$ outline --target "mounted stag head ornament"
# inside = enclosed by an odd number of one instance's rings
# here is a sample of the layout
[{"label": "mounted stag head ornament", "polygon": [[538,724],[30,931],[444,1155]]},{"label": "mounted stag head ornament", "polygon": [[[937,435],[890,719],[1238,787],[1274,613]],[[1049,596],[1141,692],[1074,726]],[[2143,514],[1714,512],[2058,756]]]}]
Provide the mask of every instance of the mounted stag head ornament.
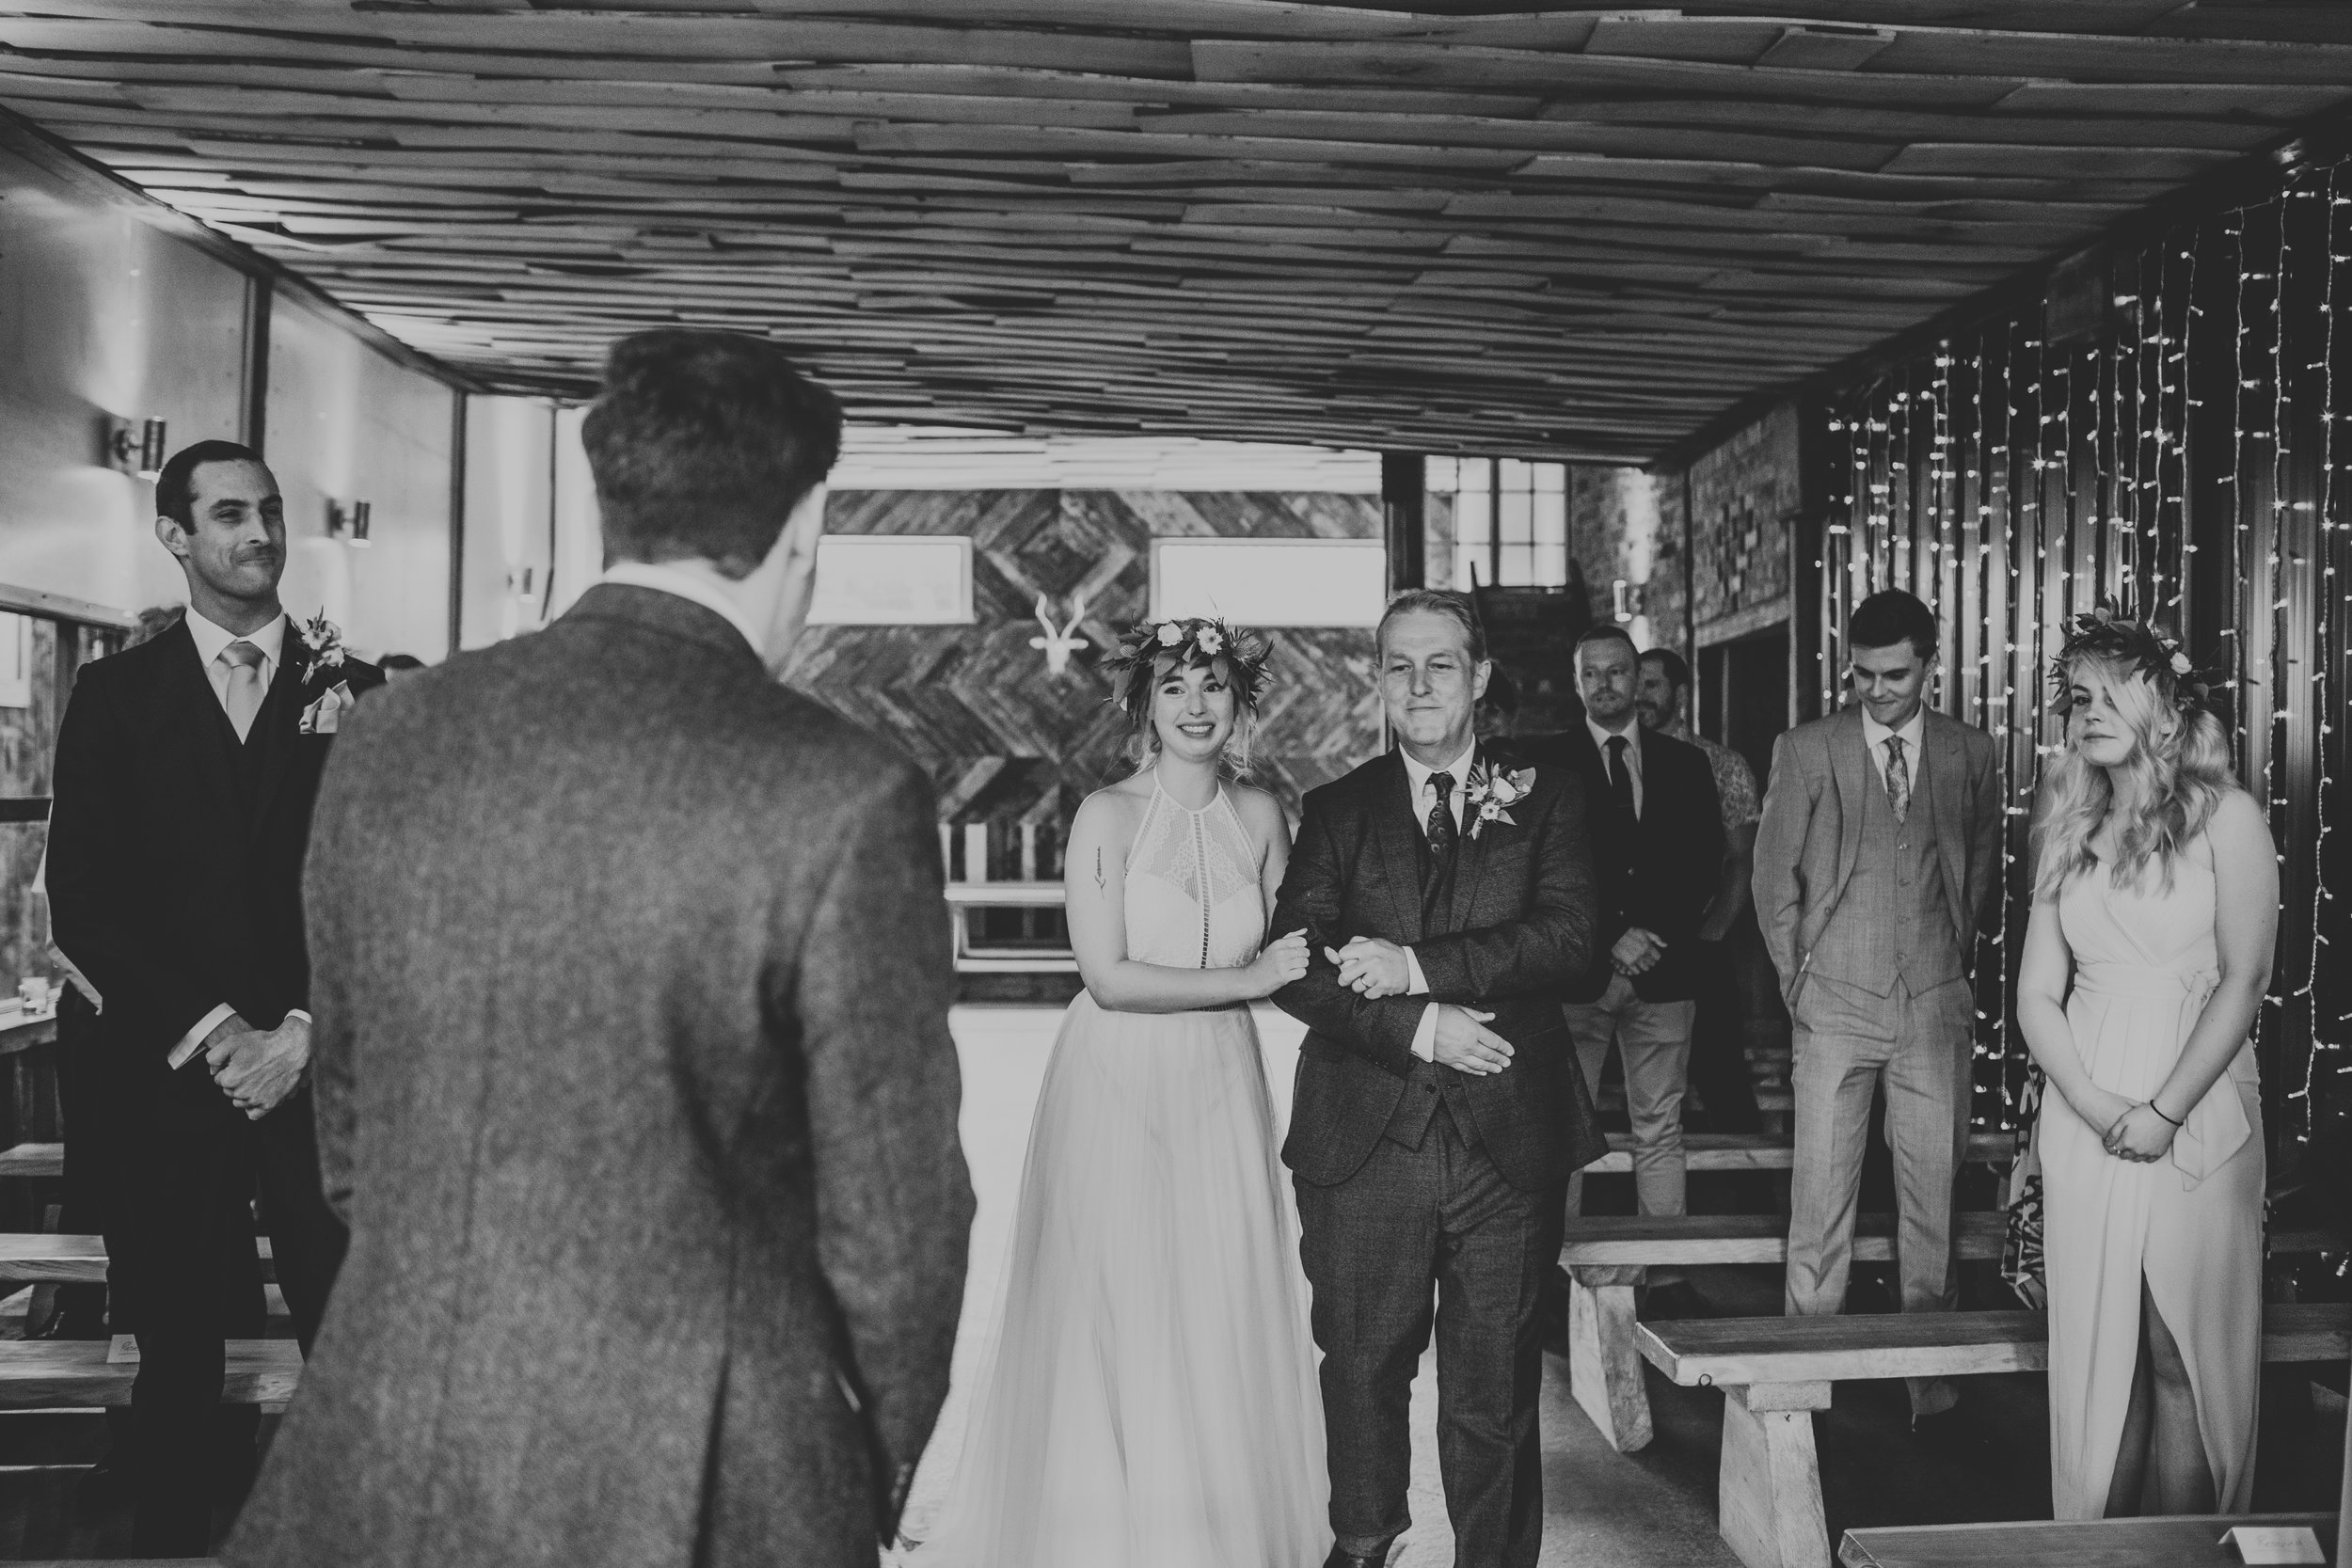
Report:
[{"label": "mounted stag head ornament", "polygon": [[1035,614],[1045,635],[1030,638],[1029,646],[1044,652],[1049,674],[1058,676],[1066,673],[1072,654],[1091,645],[1088,640],[1075,635],[1086,612],[1087,601],[1082,594],[1074,597],[1072,615],[1067,625],[1057,629],[1050,615],[1048,596],[1041,593],[1036,602]]}]

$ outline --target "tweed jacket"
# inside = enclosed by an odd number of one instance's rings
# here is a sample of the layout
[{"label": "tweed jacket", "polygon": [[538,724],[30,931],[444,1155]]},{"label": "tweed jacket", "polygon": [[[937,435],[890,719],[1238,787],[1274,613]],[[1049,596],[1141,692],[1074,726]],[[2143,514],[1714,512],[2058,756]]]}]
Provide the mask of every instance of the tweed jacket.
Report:
[{"label": "tweed jacket", "polygon": [[373,697],[348,720],[321,794],[308,874],[320,1157],[328,1193],[354,1232],[315,1353],[225,1556],[233,1564],[545,1567],[873,1564],[894,1472],[919,1455],[946,1391],[974,1204],[958,1139],[959,1071],[946,1020],[951,982],[932,793],[916,767],[875,738],[772,680],[744,639],[714,611],[655,590],[603,585],[546,631],[456,657]]},{"label": "tweed jacket", "polygon": [[[1863,790],[1884,788],[1866,751],[1861,710],[1852,706],[1785,733],[1777,739],[1755,849],[1752,884],[1758,921],[1786,1000],[1792,1009],[1811,958],[1853,874],[1863,840]],[[2004,816],[1994,740],[1984,732],[1931,708],[1924,713],[1923,753],[1932,778],[1933,833],[1953,930],[1962,955],[1974,957],[1977,937],[1996,907]]]},{"label": "tweed jacket", "polygon": [[[1500,1073],[1457,1075],[1482,1143],[1504,1178],[1522,1191],[1542,1190],[1606,1151],[1558,1004],[1558,990],[1585,967],[1595,927],[1595,890],[1580,782],[1565,768],[1538,767],[1531,795],[1509,808],[1510,823],[1493,821],[1459,839],[1450,907],[1424,925],[1419,864],[1428,852],[1400,752],[1391,752],[1306,795],[1301,825],[1271,921],[1271,932],[1308,931],[1310,973],[1274,994],[1276,1004],[1306,1023],[1284,1159],[1302,1180],[1327,1187],[1352,1177],[1384,1133],[1419,1060],[1410,1048],[1426,1005],[1451,1002],[1495,1012],[1488,1027],[1514,1044],[1516,1056]],[[1360,934],[1412,946],[1429,987],[1428,993],[1367,1000],[1339,985],[1337,968],[1323,956]],[[1492,766],[1497,755],[1482,747],[1481,763]]]}]

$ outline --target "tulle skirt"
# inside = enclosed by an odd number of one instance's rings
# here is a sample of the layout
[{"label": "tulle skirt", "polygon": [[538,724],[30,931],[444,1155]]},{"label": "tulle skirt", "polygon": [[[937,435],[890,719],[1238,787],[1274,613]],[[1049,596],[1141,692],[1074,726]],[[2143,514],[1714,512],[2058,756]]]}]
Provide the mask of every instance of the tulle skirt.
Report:
[{"label": "tulle skirt", "polygon": [[1323,1427],[1295,1227],[1281,1186],[1271,1106],[1254,1027],[1247,1007],[1166,1015],[1110,1013],[1081,993],[1065,1015],[1033,1120],[993,1355],[982,1358],[961,1461],[945,1504],[907,1560],[915,1568],[1316,1568],[1330,1545]]}]

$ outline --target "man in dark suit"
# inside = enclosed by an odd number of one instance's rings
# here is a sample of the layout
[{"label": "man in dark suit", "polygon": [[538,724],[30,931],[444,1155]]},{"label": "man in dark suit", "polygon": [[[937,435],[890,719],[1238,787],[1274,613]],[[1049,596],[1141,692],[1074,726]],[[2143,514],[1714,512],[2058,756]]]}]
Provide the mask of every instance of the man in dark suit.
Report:
[{"label": "man in dark suit", "polygon": [[297,628],[278,603],[286,540],[277,483],[253,451],[213,440],[176,453],[157,479],[157,536],[182,565],[190,597],[186,619],[149,641],[82,669],[59,731],[48,878],[56,939],[104,1000],[98,1022],[97,1115],[113,1159],[106,1223],[115,1329],[136,1333],[141,1361],[133,1394],[135,1550],[139,1556],[202,1555],[209,1546],[213,1494],[249,1476],[257,1413],[220,1411],[225,1339],[262,1336],[266,1313],[250,1207],[258,1194],[287,1304],[306,1349],[316,1331],[345,1239],[322,1196],[308,1078],[312,1048],[300,879],[313,800],[339,719],[381,675],[344,655],[324,618]]},{"label": "man in dark suit", "polygon": [[[1632,1164],[1640,1213],[1673,1216],[1686,1212],[1686,1168],[1681,1123],[1698,979],[1697,934],[1723,871],[1724,842],[1711,768],[1696,749],[1643,728],[1636,713],[1639,657],[1630,636],[1617,624],[1602,624],[1582,634],[1572,654],[1585,721],[1573,731],[1522,743],[1527,756],[1570,768],[1581,781],[1598,895],[1598,922],[1588,969],[1562,990],[1565,1015],[1587,1087],[1596,1092],[1612,1045],[1621,1055],[1633,1143]],[[1572,1213],[1581,1207],[1581,1180],[1571,1180],[1567,1203]],[[1650,1275],[1654,1287],[1673,1282],[1662,1269]]]},{"label": "man in dark suit", "polygon": [[1581,786],[1561,768],[1529,768],[1473,738],[1474,709],[1491,671],[1472,609],[1461,594],[1412,590],[1392,599],[1376,635],[1382,698],[1401,748],[1310,794],[1270,929],[1308,931],[1314,965],[1274,1000],[1307,1024],[1284,1158],[1295,1173],[1322,1370],[1335,1543],[1329,1568],[1371,1568],[1407,1525],[1409,1390],[1437,1310],[1440,1460],[1460,1563],[1533,1568],[1542,1535],[1538,1290],[1559,1250],[1561,1191],[1570,1173],[1605,1151],[1557,1006],[1557,990],[1585,967],[1595,920]]},{"label": "man in dark suit", "polygon": [[315,1356],[225,1556],[235,1564],[564,1565],[873,1564],[946,1389],[973,1203],[958,1137],[959,1068],[946,1022],[952,984],[932,790],[907,758],[771,676],[806,618],[839,406],[767,341],[721,332],[655,331],[620,341],[583,432],[612,569],[549,628],[402,677],[355,716],[321,799],[309,879],[322,1164],[354,1239]]}]

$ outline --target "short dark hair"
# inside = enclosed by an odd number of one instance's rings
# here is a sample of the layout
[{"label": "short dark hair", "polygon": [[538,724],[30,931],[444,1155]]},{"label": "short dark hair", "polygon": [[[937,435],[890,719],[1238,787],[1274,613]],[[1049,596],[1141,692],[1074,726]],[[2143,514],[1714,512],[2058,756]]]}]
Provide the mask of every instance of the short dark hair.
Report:
[{"label": "short dark hair", "polygon": [[170,456],[160,471],[154,486],[157,515],[170,517],[183,529],[194,529],[194,477],[197,470],[207,464],[244,461],[266,467],[259,452],[242,444],[218,438],[196,442]]},{"label": "short dark hair", "polygon": [[584,419],[581,435],[596,484],[608,555],[651,562],[707,558],[730,577],[747,576],[771,551],[788,515],[832,469],[840,451],[842,412],[831,391],[802,374],[781,348],[761,339],[724,331],[665,328],[633,334],[613,344],[608,355],[603,393]]},{"label": "short dark hair", "polygon": [[1591,626],[1579,637],[1571,652],[1572,664],[1584,646],[1609,641],[1622,641],[1638,661],[1640,654],[1631,635],[1623,626],[1613,622],[1603,622]]},{"label": "short dark hair", "polygon": [[1923,661],[1936,654],[1940,641],[1936,615],[1924,602],[1906,591],[1891,588],[1869,595],[1850,612],[1845,629],[1848,648],[1883,648],[1908,640],[1915,656]]},{"label": "short dark hair", "polygon": [[1456,591],[1418,588],[1400,591],[1391,597],[1375,629],[1375,654],[1384,657],[1386,628],[1393,620],[1409,613],[1433,613],[1457,622],[1464,633],[1470,657],[1473,663],[1485,661],[1488,657],[1485,634],[1470,596]]},{"label": "short dark hair", "polygon": [[1677,691],[1687,689],[1691,684],[1691,671],[1686,659],[1671,649],[1661,647],[1643,652],[1639,657],[1641,661],[1658,663]]},{"label": "short dark hair", "polygon": [[384,655],[376,660],[377,667],[387,674],[413,672],[425,668],[424,661],[419,657],[402,652],[392,652]]}]

